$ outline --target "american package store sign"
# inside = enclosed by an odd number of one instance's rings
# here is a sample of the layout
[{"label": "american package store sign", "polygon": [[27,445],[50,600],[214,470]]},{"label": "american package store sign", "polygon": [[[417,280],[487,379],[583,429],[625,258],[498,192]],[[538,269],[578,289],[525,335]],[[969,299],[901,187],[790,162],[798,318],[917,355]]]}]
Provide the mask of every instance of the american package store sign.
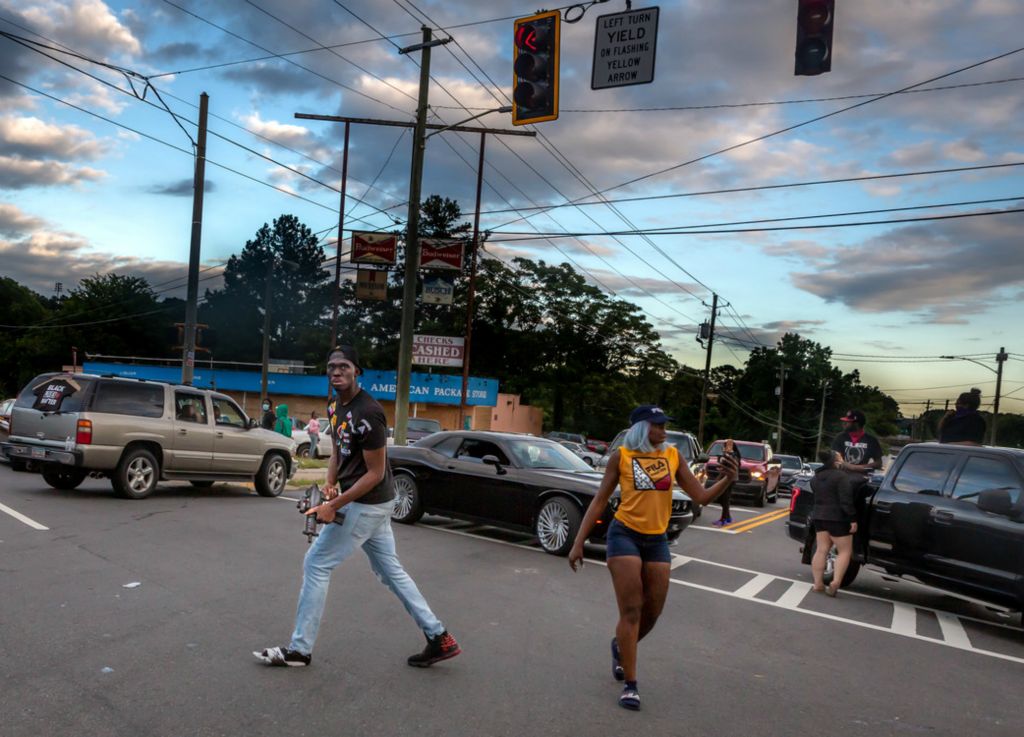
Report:
[{"label": "american package store sign", "polygon": [[357,299],[371,300],[380,300],[382,301],[387,299],[387,286],[388,272],[384,270],[362,269],[357,269],[356,292]]},{"label": "american package store sign", "polygon": [[412,363],[421,365],[462,367],[464,352],[464,338],[458,337],[419,335],[414,335]]},{"label": "american package store sign", "polygon": [[394,234],[386,233],[360,232],[352,232],[352,249],[350,259],[352,263],[391,265],[396,262],[397,248],[397,238]]},{"label": "american package store sign", "polygon": [[441,269],[462,271],[464,245],[463,241],[447,239],[433,239],[425,238],[420,241],[421,248],[420,267],[426,269]]}]

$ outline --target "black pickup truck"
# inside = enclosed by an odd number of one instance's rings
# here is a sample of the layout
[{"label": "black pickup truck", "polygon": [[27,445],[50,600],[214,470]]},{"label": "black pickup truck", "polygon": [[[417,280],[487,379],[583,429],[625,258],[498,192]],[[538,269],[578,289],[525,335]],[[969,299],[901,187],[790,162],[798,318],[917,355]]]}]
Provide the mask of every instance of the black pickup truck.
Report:
[{"label": "black pickup truck", "polygon": [[[1024,451],[1016,449],[924,443],[906,446],[884,476],[867,482],[857,492],[858,531],[854,538],[854,557],[841,585],[850,585],[863,564],[875,565],[892,575],[908,576],[945,591],[1015,610],[1024,609]],[[806,477],[794,487],[787,530],[790,537],[802,543],[803,562],[809,564],[815,546],[813,522],[808,520],[813,507],[813,493]]]}]

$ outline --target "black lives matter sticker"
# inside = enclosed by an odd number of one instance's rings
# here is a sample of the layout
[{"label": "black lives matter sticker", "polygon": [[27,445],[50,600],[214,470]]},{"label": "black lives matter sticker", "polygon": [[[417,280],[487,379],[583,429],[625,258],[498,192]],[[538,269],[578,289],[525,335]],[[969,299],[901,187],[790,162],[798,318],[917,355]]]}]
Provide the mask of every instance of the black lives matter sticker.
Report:
[{"label": "black lives matter sticker", "polygon": [[33,405],[33,409],[52,412],[60,411],[64,399],[78,391],[81,387],[71,378],[58,378],[45,381],[33,388],[36,399]]}]

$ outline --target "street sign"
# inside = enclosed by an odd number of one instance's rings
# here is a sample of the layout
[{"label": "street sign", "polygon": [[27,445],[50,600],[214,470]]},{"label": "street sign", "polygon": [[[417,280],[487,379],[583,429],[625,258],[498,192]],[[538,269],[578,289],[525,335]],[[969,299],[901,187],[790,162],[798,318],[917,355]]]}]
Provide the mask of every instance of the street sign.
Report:
[{"label": "street sign", "polygon": [[420,268],[429,269],[444,269],[461,271],[462,265],[464,242],[460,240],[444,239],[420,238],[421,252]]},{"label": "street sign", "polygon": [[602,89],[650,83],[654,77],[659,7],[652,7],[599,16],[596,23],[591,89]]},{"label": "street sign", "polygon": [[350,259],[351,263],[384,264],[394,264],[396,260],[397,244],[397,237],[390,233],[352,232],[352,247]]},{"label": "street sign", "polygon": [[464,338],[458,337],[419,335],[414,335],[412,362],[416,364],[427,365],[461,367],[464,353]]},{"label": "street sign", "polygon": [[424,302],[431,304],[453,304],[454,284],[451,280],[439,276],[424,280],[422,296]]},{"label": "street sign", "polygon": [[357,269],[356,294],[357,299],[374,300],[382,301],[387,299],[387,282],[388,272],[383,270],[363,269]]}]

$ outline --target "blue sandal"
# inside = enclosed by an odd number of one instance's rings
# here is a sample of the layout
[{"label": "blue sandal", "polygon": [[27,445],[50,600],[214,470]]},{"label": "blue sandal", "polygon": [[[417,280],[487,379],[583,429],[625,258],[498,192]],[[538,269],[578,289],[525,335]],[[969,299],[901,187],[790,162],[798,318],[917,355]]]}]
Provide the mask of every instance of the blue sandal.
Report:
[{"label": "blue sandal", "polygon": [[637,689],[626,686],[619,698],[619,705],[624,708],[632,710],[640,710],[640,697]]}]

